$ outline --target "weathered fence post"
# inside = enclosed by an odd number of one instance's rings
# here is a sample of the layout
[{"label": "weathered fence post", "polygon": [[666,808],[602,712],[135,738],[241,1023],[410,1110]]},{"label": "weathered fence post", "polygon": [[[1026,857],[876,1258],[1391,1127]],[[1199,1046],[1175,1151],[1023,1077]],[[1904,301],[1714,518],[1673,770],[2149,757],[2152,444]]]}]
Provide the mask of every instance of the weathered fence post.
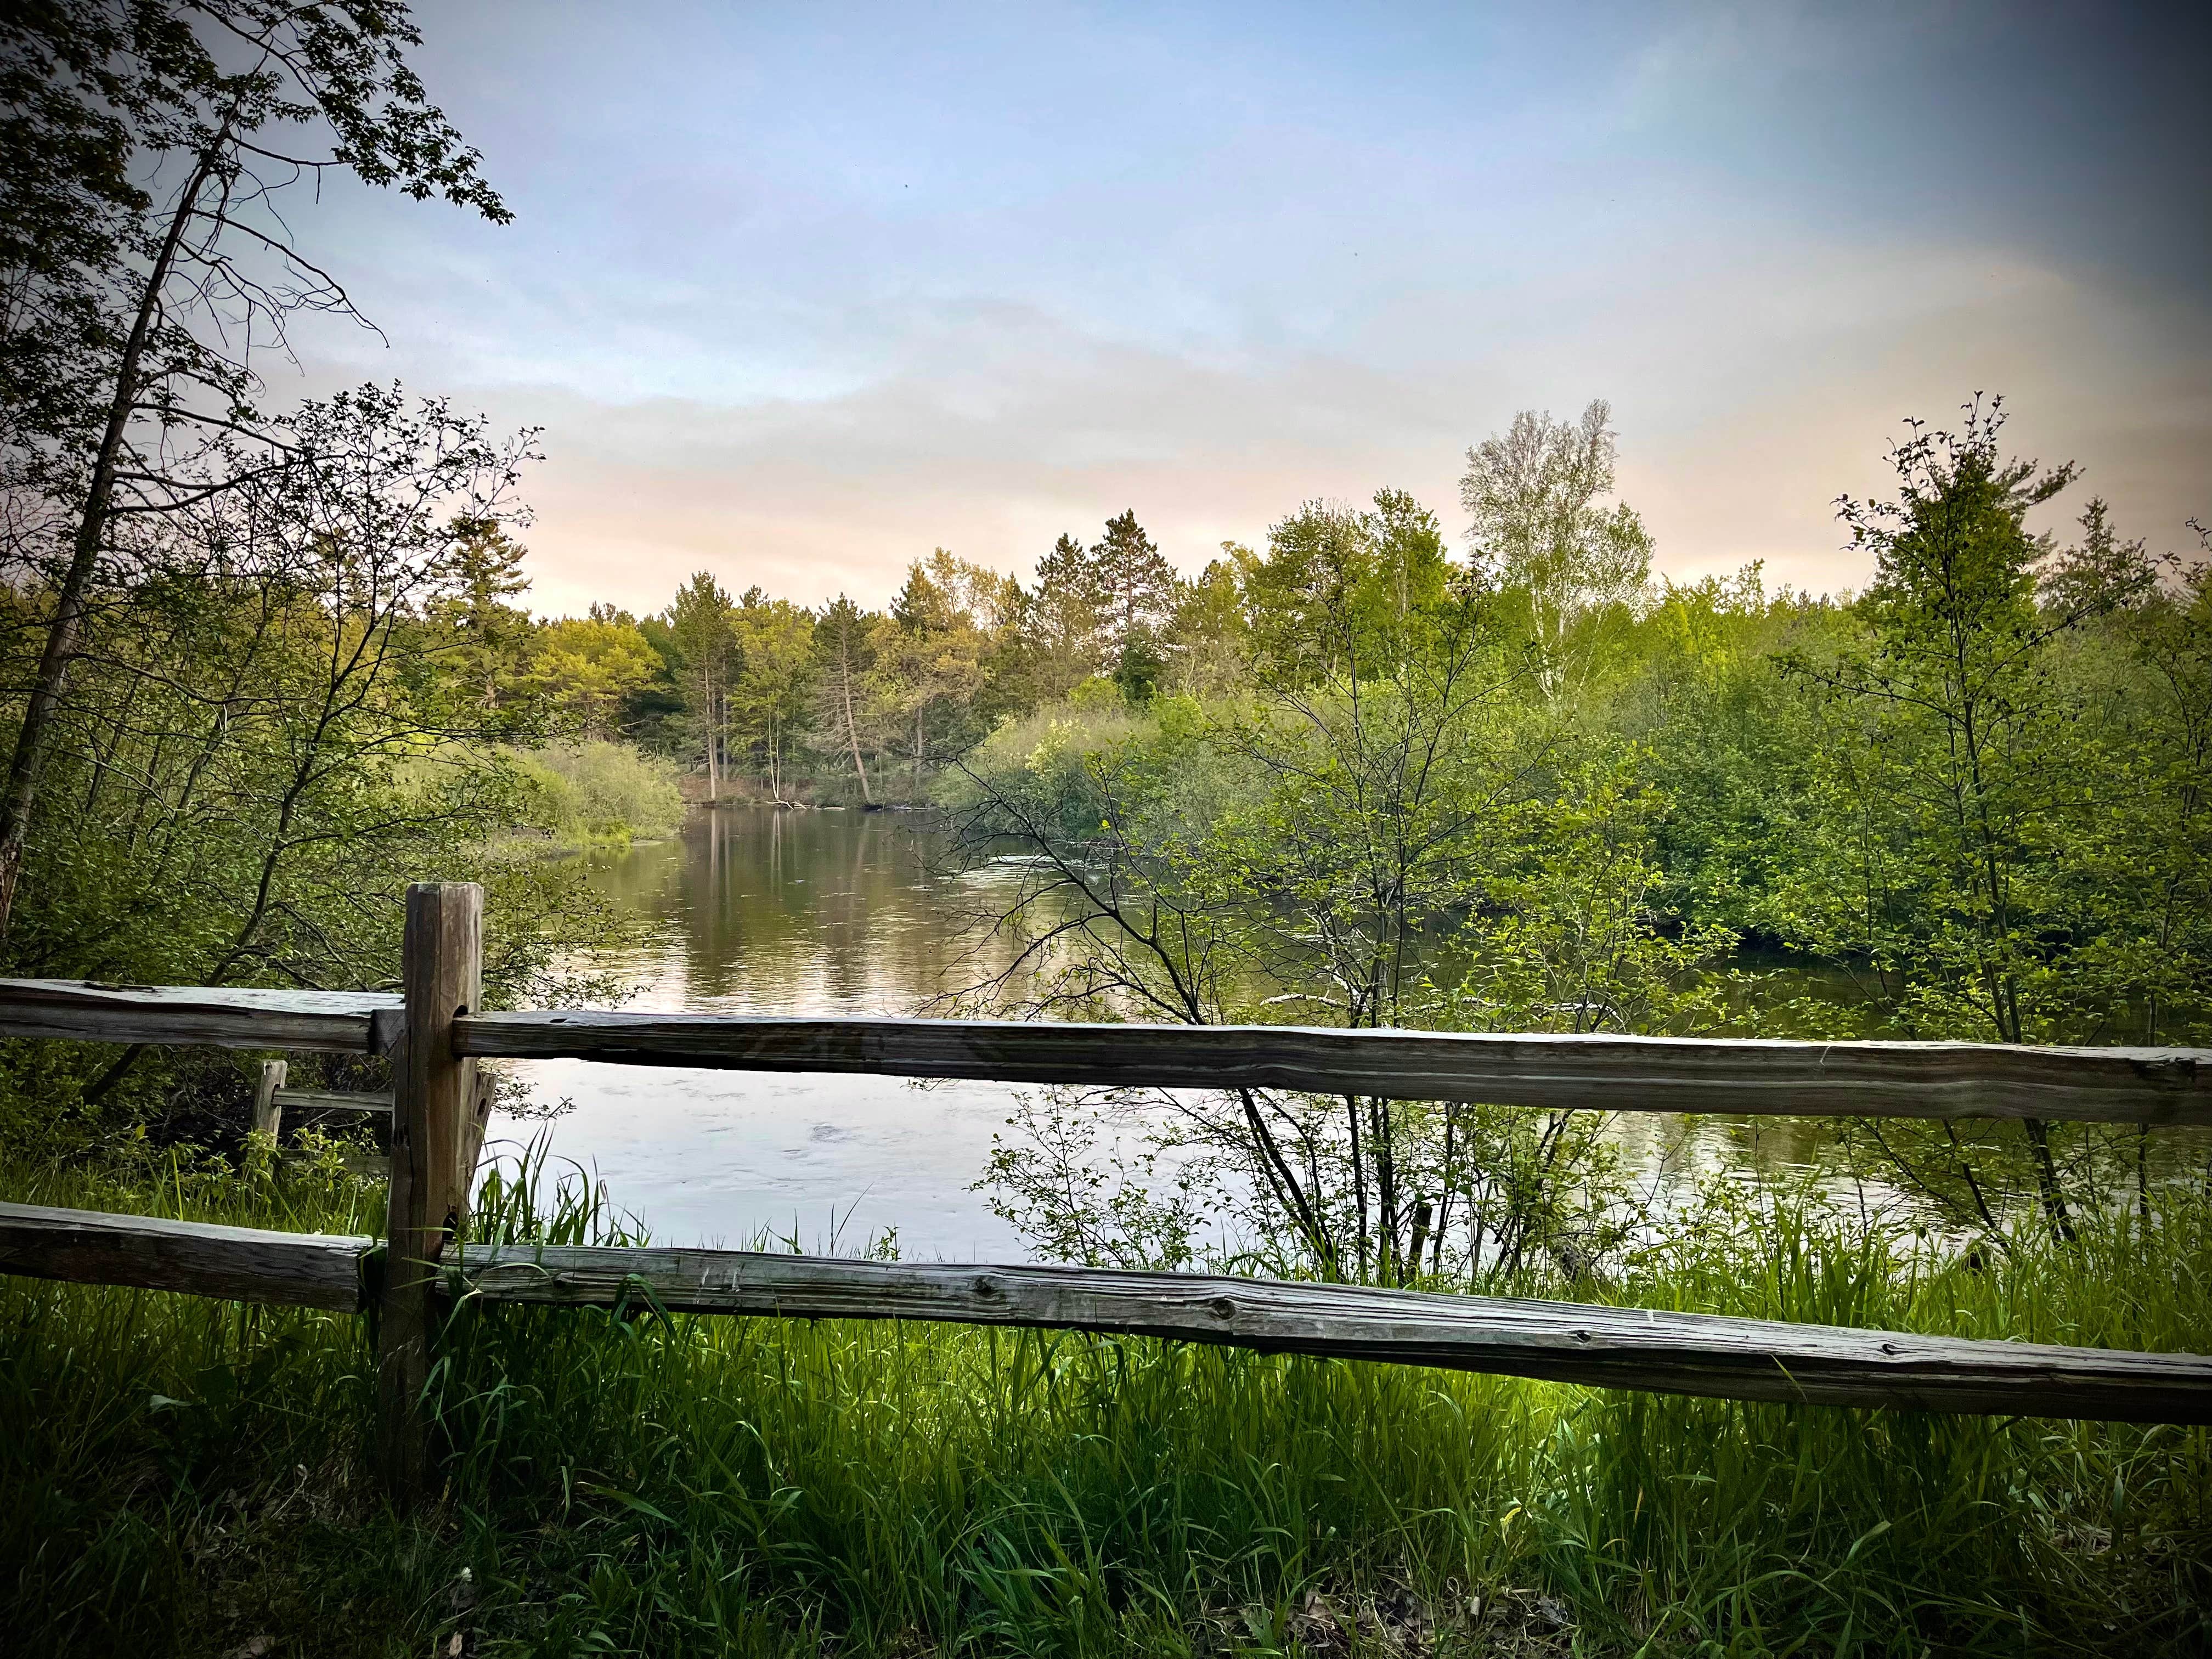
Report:
[{"label": "weathered fence post", "polygon": [[272,1141],[277,1137],[281,1125],[281,1109],[275,1097],[287,1079],[289,1066],[286,1060],[276,1059],[264,1061],[255,1095],[252,1126],[252,1131],[268,1135]]},{"label": "weathered fence post", "polygon": [[472,883],[410,884],[407,895],[403,966],[406,1024],[399,1053],[395,1057],[388,1231],[380,1322],[379,1400],[386,1486],[395,1504],[409,1506],[428,1495],[431,1426],[423,1397],[429,1374],[434,1311],[433,1296],[439,1254],[466,1203],[466,1175],[460,1168],[465,1134],[475,1105],[475,1062],[453,1054],[453,1030],[455,1017],[476,1011],[481,997],[482,890]]}]

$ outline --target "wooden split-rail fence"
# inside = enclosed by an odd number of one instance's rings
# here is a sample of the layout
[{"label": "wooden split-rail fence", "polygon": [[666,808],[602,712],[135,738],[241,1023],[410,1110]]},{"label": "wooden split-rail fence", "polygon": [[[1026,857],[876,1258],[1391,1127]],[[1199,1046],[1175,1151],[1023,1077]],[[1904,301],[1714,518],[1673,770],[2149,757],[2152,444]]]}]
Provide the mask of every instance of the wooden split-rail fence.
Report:
[{"label": "wooden split-rail fence", "polygon": [[1065,1084],[1270,1088],[1576,1109],[1948,1119],[1988,1117],[2174,1126],[2212,1124],[2212,1051],[1567,1036],[565,1012],[481,1012],[481,890],[470,884],[418,884],[408,891],[402,995],[0,981],[0,1036],[389,1055],[395,1085],[391,1097],[286,1091],[281,1061],[264,1067],[254,1121],[271,1131],[286,1105],[391,1112],[390,1182],[386,1238],[311,1236],[99,1212],[0,1204],[0,1272],[378,1315],[380,1431],[388,1488],[404,1502],[426,1492],[433,1472],[425,1400],[441,1297],[599,1307],[646,1300],[673,1312],[908,1320],[1079,1329],[1735,1399],[2187,1424],[2212,1424],[2212,1357],[1986,1341],[1558,1302],[1199,1275],[1005,1265],[892,1263],[725,1250],[459,1244],[490,1100],[479,1059],[566,1057],[625,1064]]}]

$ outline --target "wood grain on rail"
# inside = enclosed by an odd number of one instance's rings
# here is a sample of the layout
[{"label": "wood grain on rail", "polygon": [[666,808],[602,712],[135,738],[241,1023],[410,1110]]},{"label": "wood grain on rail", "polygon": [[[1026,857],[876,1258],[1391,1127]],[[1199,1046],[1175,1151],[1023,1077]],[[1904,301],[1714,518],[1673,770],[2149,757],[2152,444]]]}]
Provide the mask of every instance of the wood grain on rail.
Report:
[{"label": "wood grain on rail", "polygon": [[[1201,1275],[1003,1265],[902,1264],[720,1250],[508,1246],[446,1250],[444,1286],[488,1301],[574,1306],[652,1303],[672,1311],[809,1318],[896,1319],[1054,1328],[1179,1340],[1279,1352],[1510,1375],[1592,1386],[1760,1401],[2185,1424],[2212,1423],[2212,1358],[1988,1341],[1539,1300],[1436,1294]],[[293,1234],[134,1216],[0,1203],[0,1273],[349,1311],[360,1309],[370,1238]]]},{"label": "wood grain on rail", "polygon": [[1483,1035],[1273,1026],[1202,1027],[577,1012],[477,1014],[455,1022],[458,1052],[479,1057],[576,1058],[630,1064],[1101,1085],[1273,1088],[1563,1109],[1926,1118],[1993,1117],[2160,1124],[2212,1124],[2212,1050],[1546,1035]]},{"label": "wood grain on rail", "polygon": [[[1127,1086],[1276,1088],[1553,1108],[1795,1115],[2021,1118],[2170,1125],[2212,1123],[2212,1050],[1526,1034],[1498,1035],[1265,1026],[1190,1027],[1033,1022],[785,1018],[555,1010],[469,1015],[453,1023],[457,1057],[579,1058],[630,1064]],[[114,986],[91,981],[0,981],[0,1035],[350,1052],[389,1053],[404,1022],[399,1000],[386,994]]]},{"label": "wood grain on rail", "polygon": [[252,1302],[356,1311],[362,1306],[362,1261],[373,1242],[368,1237],[298,1234],[139,1216],[0,1203],[0,1272],[87,1284],[131,1286]]},{"label": "wood grain on rail", "polygon": [[402,1001],[398,995],[378,993],[137,986],[76,981],[0,980],[0,1036],[344,1053],[387,1053],[403,1024]]},{"label": "wood grain on rail", "polygon": [[2187,1424],[2212,1423],[2212,1358],[1984,1341],[1606,1306],[1197,1275],[1052,1267],[890,1263],[720,1250],[513,1246],[448,1251],[448,1280],[489,1300],[575,1305],[653,1302],[672,1311],[866,1319],[908,1319],[1152,1336],[1320,1357],[1407,1364],[1605,1387],[1759,1401]]}]

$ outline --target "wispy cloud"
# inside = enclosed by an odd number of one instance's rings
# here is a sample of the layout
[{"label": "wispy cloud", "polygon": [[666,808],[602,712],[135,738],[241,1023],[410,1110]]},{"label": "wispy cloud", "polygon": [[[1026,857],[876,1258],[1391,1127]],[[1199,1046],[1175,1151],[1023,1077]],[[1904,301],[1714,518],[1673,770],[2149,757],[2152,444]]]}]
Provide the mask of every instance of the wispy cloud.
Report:
[{"label": "wispy cloud", "polygon": [[657,605],[693,568],[804,598],[888,593],[905,561],[938,545],[1021,569],[1055,536],[1129,507],[1190,567],[1310,497],[1410,487],[1452,522],[1462,452],[1518,409],[1611,398],[1625,438],[1624,492],[1654,523],[1663,568],[1689,574],[1764,557],[1775,578],[1825,588],[1863,578],[1838,547],[1829,501],[1881,483],[1881,447],[1907,413],[1942,416],[1976,390],[2009,393],[2023,448],[2081,459],[2131,531],[2167,539],[2212,501],[2212,298],[2205,289],[2203,145],[2191,146],[2182,38],[2105,27],[2090,9],[1794,7],[1414,9],[1368,17],[1301,9],[750,13],[711,7],[629,15],[549,4],[525,35],[507,7],[457,3],[427,15],[428,77],[509,190],[520,222],[506,232],[360,193],[330,204],[329,234],[395,345],[332,333],[313,340],[313,381],[396,374],[547,428],[533,544],[542,606]]}]

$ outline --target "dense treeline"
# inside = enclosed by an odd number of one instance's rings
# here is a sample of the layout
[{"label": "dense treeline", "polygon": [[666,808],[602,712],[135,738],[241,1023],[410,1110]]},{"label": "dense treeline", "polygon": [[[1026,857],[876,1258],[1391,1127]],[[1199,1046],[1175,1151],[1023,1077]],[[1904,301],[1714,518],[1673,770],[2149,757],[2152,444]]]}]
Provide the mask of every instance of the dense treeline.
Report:
[{"label": "dense treeline", "polygon": [[1493,812],[1454,833],[1458,880],[1470,846],[1499,844],[1505,807],[1600,800],[1609,834],[1632,821],[1641,857],[1633,905],[1682,930],[1806,950],[1846,967],[1900,1032],[2036,1041],[2171,1041],[2204,1019],[2208,752],[2207,597],[2202,556],[2155,558],[2090,499],[2067,534],[2037,535],[2024,520],[2073,480],[2004,459],[1997,411],[1970,409],[1958,434],[1917,432],[1898,453],[1899,500],[1842,506],[1873,580],[1857,597],[1766,592],[1758,568],[1686,585],[1651,577],[1650,540],[1631,507],[1609,501],[1614,442],[1601,404],[1572,425],[1531,415],[1469,453],[1462,546],[1411,496],[1386,489],[1366,508],[1312,501],[1273,525],[1261,550],[1229,544],[1194,576],[1177,576],[1129,512],[1091,544],[1062,535],[1027,583],[939,551],[913,564],[891,605],[871,612],[842,598],[815,611],[699,574],[661,614],[640,622],[613,610],[534,627],[515,611],[497,629],[508,662],[490,678],[502,705],[666,752],[703,776],[711,793],[870,801],[963,799],[938,775],[1119,721],[1150,731],[1236,720],[1255,699],[1348,707],[1364,685],[1398,686],[1443,664],[1464,706],[1431,711],[1437,758],[1488,757]]},{"label": "dense treeline", "polygon": [[517,610],[501,619],[507,653],[502,681],[517,706],[544,698],[546,714],[598,738],[623,737],[678,757],[702,777],[709,799],[921,800],[937,770],[967,750],[1000,720],[1081,692],[1144,703],[1179,670],[1187,677],[1235,617],[1234,567],[1218,562],[1194,583],[1180,580],[1130,511],[1110,521],[1093,545],[1064,535],[1040,562],[1033,586],[938,550],[911,565],[888,608],[869,611],[845,596],[813,610],[750,587],[734,598],[711,572],[698,572],[661,612],[640,620],[611,605],[535,627]]},{"label": "dense treeline", "polygon": [[[1872,580],[1856,597],[1767,592],[1758,568],[1686,585],[1652,576],[1650,540],[1632,506],[1611,499],[1616,441],[1600,403],[1571,423],[1530,413],[1468,453],[1462,538],[1406,493],[1382,489],[1367,507],[1310,501],[1272,526],[1262,548],[1228,544],[1195,575],[1178,576],[1129,512],[1089,544],[1063,534],[1026,582],[936,550],[879,612],[842,597],[816,611],[698,574],[660,614],[639,621],[613,609],[544,624],[493,606],[472,627],[505,660],[485,672],[488,703],[519,720],[631,739],[680,760],[720,795],[969,804],[998,777],[1042,777],[1054,755],[1092,783],[1058,782],[1030,805],[1086,834],[1109,789],[1150,804],[1134,756],[1186,741],[1160,775],[1194,793],[1206,777],[1232,796],[1316,760],[1347,771],[1311,787],[1349,790],[1357,824],[1285,820],[1282,834],[1316,853],[1364,840],[1380,815],[1439,824],[1393,877],[1407,922],[1465,908],[1510,847],[1526,854],[1540,830],[1567,867],[1612,866],[1622,918],[1646,917],[1669,951],[1779,945],[1834,962],[1894,1033],[2026,1041],[2172,1041],[2203,1026],[2212,821],[2212,609],[2201,551],[2156,558],[2091,498],[2057,536],[2027,525],[2075,477],[2005,458],[1999,409],[1970,406],[1955,434],[1917,429],[1896,450],[1897,499],[1840,505]],[[1675,1015],[1595,981],[1575,988],[1579,1020],[1664,1028]],[[1407,1012],[1379,969],[1351,974],[1342,1018],[1365,1024]],[[1327,885],[1279,893],[1300,912],[1337,899]],[[1526,919],[1540,907],[1533,888],[1498,908]]]}]

